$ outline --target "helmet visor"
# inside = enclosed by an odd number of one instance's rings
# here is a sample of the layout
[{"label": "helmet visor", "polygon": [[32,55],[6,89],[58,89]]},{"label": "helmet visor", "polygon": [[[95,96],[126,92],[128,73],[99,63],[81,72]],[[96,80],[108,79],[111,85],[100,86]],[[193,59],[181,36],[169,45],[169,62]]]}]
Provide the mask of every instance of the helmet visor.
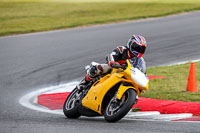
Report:
[{"label": "helmet visor", "polygon": [[130,46],[131,52],[136,51],[139,53],[144,54],[146,47],[144,46],[139,45],[134,41],[132,41],[131,46],[130,44],[131,48]]}]

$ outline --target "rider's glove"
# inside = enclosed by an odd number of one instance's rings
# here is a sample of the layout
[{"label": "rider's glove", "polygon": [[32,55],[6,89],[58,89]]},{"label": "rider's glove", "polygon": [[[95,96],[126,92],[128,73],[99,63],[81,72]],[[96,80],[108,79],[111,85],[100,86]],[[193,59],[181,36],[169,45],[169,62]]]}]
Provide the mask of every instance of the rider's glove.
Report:
[{"label": "rider's glove", "polygon": [[108,64],[110,67],[113,67],[113,65],[121,65],[117,62],[111,61],[109,61]]}]

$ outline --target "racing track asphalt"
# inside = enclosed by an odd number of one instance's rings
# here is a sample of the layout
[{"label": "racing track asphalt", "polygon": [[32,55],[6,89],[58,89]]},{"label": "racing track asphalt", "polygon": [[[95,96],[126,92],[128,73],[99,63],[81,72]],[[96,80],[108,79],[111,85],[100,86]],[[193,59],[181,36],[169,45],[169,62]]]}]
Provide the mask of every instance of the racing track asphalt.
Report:
[{"label": "racing track asphalt", "polygon": [[169,132],[191,132],[196,133],[200,131],[199,124],[190,123],[147,121],[136,121],[122,120],[116,123],[107,123],[103,120],[88,118],[83,118],[76,120],[67,119],[63,116],[43,113],[25,108],[20,105],[18,101],[22,96],[32,91],[37,90],[43,87],[64,83],[74,79],[79,78],[84,75],[84,66],[92,61],[96,61],[102,63],[105,61],[105,55],[109,53],[112,49],[119,45],[125,45],[131,34],[139,34],[144,35],[149,43],[145,57],[148,67],[169,64],[189,60],[200,59],[200,47],[199,43],[200,31],[200,11],[188,13],[160,18],[142,20],[111,24],[63,30],[5,37],[0,37],[0,133],[45,132],[51,133],[58,132],[82,133],[85,132],[106,132],[115,133],[138,132],[142,133]]}]

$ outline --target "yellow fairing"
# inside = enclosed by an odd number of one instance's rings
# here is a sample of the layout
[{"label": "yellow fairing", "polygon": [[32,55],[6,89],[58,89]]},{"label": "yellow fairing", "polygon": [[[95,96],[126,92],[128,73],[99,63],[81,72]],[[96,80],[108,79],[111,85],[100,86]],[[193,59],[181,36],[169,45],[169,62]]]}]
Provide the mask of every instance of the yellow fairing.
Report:
[{"label": "yellow fairing", "polygon": [[[91,109],[99,113],[100,114],[102,114],[101,109],[101,104],[103,100],[104,97],[109,90],[115,85],[119,82],[120,82],[120,78],[119,78],[116,76],[110,76],[110,74],[109,74],[105,76],[98,81],[93,84],[93,85],[88,92],[88,94],[84,97],[82,101],[82,105]],[[117,74],[116,72],[115,74]]]},{"label": "yellow fairing", "polygon": [[[140,92],[139,89],[145,90],[148,89],[148,84],[144,87],[139,86],[138,84],[131,79],[131,67],[129,61],[127,61],[128,65],[127,69],[121,72],[116,72],[121,70],[123,69],[113,69],[112,73],[110,74],[108,74],[99,80],[94,83],[90,89],[87,94],[83,99],[82,101],[82,105],[92,110],[98,112],[96,113],[102,114],[101,109],[103,100],[108,91],[116,85],[116,84],[121,83],[117,93],[117,98],[120,99],[126,91],[127,90],[130,88],[136,90],[137,95],[140,94],[141,90]],[[124,82],[132,84],[129,86],[124,86]]]}]

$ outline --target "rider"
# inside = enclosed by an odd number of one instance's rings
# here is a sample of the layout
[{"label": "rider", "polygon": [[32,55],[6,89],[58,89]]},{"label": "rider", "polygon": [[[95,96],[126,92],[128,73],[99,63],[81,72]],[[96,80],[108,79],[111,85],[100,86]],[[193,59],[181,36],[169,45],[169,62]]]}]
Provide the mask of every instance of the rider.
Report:
[{"label": "rider", "polygon": [[108,73],[112,68],[113,64],[117,65],[121,65],[126,64],[126,60],[129,59],[132,65],[132,66],[137,68],[143,72],[146,73],[146,65],[144,60],[143,57],[142,57],[145,51],[147,44],[145,38],[139,35],[133,35],[128,41],[127,46],[119,46],[115,49],[106,57],[107,63],[108,64],[99,64],[95,62],[92,62],[90,65],[89,69],[87,69],[87,73],[85,77],[80,83],[77,87],[80,90],[84,89],[88,82],[94,79],[96,76]]}]

